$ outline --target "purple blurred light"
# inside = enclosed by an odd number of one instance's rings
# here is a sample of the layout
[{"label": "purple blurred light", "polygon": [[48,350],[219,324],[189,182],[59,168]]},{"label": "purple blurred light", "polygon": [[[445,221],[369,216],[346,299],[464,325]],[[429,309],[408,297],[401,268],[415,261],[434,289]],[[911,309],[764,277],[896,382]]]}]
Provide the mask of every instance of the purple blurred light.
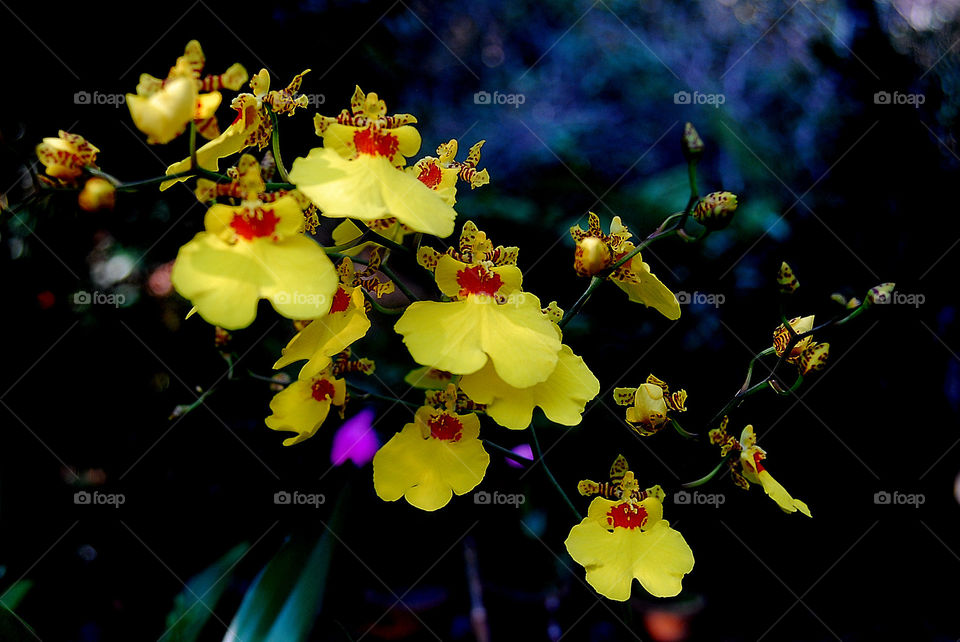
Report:
[{"label": "purple blurred light", "polygon": [[379,442],[372,425],[376,413],[370,408],[365,408],[355,416],[346,421],[334,435],[331,451],[331,461],[334,466],[340,466],[349,459],[357,466],[361,467],[371,461],[379,447]]}]

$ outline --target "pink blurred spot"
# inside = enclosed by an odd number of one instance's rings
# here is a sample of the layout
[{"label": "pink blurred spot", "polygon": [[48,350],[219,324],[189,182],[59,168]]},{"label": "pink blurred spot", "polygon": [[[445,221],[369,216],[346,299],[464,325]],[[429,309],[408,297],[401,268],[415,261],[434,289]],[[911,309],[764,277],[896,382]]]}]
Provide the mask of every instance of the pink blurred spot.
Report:
[{"label": "pink blurred spot", "polygon": [[371,408],[366,408],[359,413],[345,422],[334,436],[331,452],[331,461],[334,466],[340,466],[349,459],[357,466],[361,467],[371,461],[379,447],[379,442],[375,432],[372,428],[372,424],[375,414]]},{"label": "pink blurred spot", "polygon": [[[525,459],[533,460],[533,455],[531,446],[528,444],[522,444],[514,448],[513,448],[511,452]],[[506,458],[506,462],[509,466],[522,469],[524,466],[509,458]]]},{"label": "pink blurred spot", "polygon": [[173,260],[158,267],[149,275],[147,285],[149,293],[153,296],[162,298],[168,296],[172,293],[173,289],[171,281],[171,275],[173,264]]}]

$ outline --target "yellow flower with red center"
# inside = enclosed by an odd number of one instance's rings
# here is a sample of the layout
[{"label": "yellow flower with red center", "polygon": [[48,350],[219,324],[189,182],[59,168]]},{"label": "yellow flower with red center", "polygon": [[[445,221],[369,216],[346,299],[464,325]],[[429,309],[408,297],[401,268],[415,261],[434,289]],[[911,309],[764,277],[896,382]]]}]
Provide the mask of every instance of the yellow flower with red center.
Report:
[{"label": "yellow flower with red center", "polygon": [[454,493],[462,495],[474,489],[482,480],[490,460],[479,438],[479,420],[475,414],[457,414],[451,409],[436,409],[424,406],[418,410],[413,423],[408,423],[379,450],[373,460],[375,492],[384,501],[395,501],[403,497],[412,505],[425,511],[434,511],[446,505]]},{"label": "yellow flower with red center", "polygon": [[517,248],[495,247],[470,221],[464,225],[458,249],[450,248],[445,255],[422,247],[418,258],[423,265],[434,268],[436,281],[442,293],[452,300],[445,302],[419,301],[409,306],[395,326],[416,363],[456,374],[472,374],[482,369],[490,361],[498,377],[513,387],[526,388],[547,380],[556,367],[560,355],[561,343],[555,326],[542,312],[538,297],[521,290],[522,274],[516,266]]},{"label": "yellow flower with red center", "polygon": [[708,432],[711,443],[721,446],[721,456],[725,457],[733,450],[740,454],[729,462],[731,474],[734,483],[744,489],[749,489],[750,483],[760,484],[767,495],[773,499],[782,510],[787,513],[800,512],[808,517],[812,516],[808,506],[803,502],[792,497],[781,484],[772,477],[762,462],[766,459],[766,452],[756,445],[757,438],[753,426],[748,424],[743,430],[739,441],[727,433],[728,417],[724,416],[720,426]]},{"label": "yellow flower with red center", "polygon": [[198,41],[192,40],[187,44],[183,56],[179,57],[166,78],[161,80],[148,74],[141,75],[136,94],[126,94],[126,101],[135,124],[141,131],[148,135],[147,142],[151,144],[164,144],[180,135],[191,120],[197,123],[199,133],[206,138],[214,138],[220,133],[214,114],[221,101],[222,97],[217,89],[224,87],[235,91],[245,82],[248,76],[243,66],[236,62],[224,74],[201,77],[206,59]]},{"label": "yellow flower with red center", "polygon": [[343,260],[338,269],[340,281],[328,314],[313,320],[293,338],[283,350],[281,358],[273,365],[276,370],[299,360],[308,360],[301,370],[300,377],[309,376],[327,367],[333,357],[364,336],[370,328],[363,289],[374,290],[378,296],[393,291],[393,282],[380,283],[374,273],[380,262],[379,253],[373,252],[369,265],[360,273],[355,271],[352,261],[348,257]]},{"label": "yellow flower with red center", "polygon": [[693,553],[681,534],[662,519],[663,507],[659,498],[650,496],[641,501],[611,500],[596,496],[590,504],[587,517],[572,528],[565,542],[569,555],[586,569],[586,581],[600,594],[612,600],[626,601],[630,598],[633,579],[636,578],[647,592],[656,597],[671,597],[681,593],[683,576],[692,571],[694,564]]},{"label": "yellow flower with red center", "polygon": [[313,436],[326,419],[332,405],[343,406],[346,400],[346,388],[345,381],[333,375],[332,370],[328,369],[313,376],[298,379],[276,395],[270,403],[271,415],[266,418],[265,423],[272,430],[297,432],[297,434],[284,440],[283,445],[290,446],[301,442]]},{"label": "yellow flower with red center", "polygon": [[681,390],[671,393],[668,384],[651,374],[643,384],[636,388],[614,388],[614,399],[620,406],[628,406],[625,419],[638,434],[645,436],[656,434],[668,420],[668,411],[685,412],[687,395],[686,390]]},{"label": "yellow flower with red center", "polygon": [[71,182],[82,174],[83,168],[88,166],[95,167],[96,156],[99,150],[79,135],[60,130],[57,137],[46,137],[36,148],[37,157],[45,167],[45,171],[48,176],[67,182]]},{"label": "yellow flower with red center", "polygon": [[419,160],[407,170],[428,187],[438,193],[446,203],[453,207],[456,203],[456,187],[458,179],[467,181],[472,189],[489,183],[489,173],[487,169],[477,171],[477,167],[485,140],[480,140],[469,149],[466,160],[462,163],[455,160],[458,149],[458,140],[452,139],[437,148],[437,157],[428,156]]},{"label": "yellow flower with red center", "polygon": [[[276,113],[292,116],[297,108],[307,108],[308,100],[306,95],[297,96],[304,75],[311,70],[306,70],[295,76],[286,88],[279,90],[269,90],[270,78],[267,69],[263,69],[251,79],[249,86],[253,93],[238,94],[231,103],[231,108],[238,112],[236,119],[224,132],[198,149],[196,153],[198,166],[211,171],[219,171],[219,160],[232,155],[254,145],[263,150],[270,142],[272,131],[272,123],[266,111],[267,105]],[[190,157],[169,166],[166,171],[167,175],[180,173],[190,169],[191,161]],[[160,187],[162,191],[186,178],[179,178],[163,182]]]},{"label": "yellow flower with red center", "polygon": [[[570,426],[580,424],[586,403],[599,394],[600,384],[582,358],[574,354],[569,346],[561,345],[556,365],[546,380],[524,388],[512,386],[501,378],[490,360],[480,371],[460,377],[459,386],[473,401],[486,405],[484,412],[500,425],[510,429],[525,429],[531,424],[534,407],[540,407],[546,417],[553,423]],[[546,316],[556,323],[562,316],[562,312],[552,302],[550,312],[560,313]],[[562,333],[557,326],[557,335],[562,341]]]},{"label": "yellow flower with red center", "polygon": [[[598,216],[590,211],[588,219],[588,231],[577,226],[571,227],[570,233],[577,245],[575,257],[575,269],[580,275],[591,276],[609,267],[633,251],[636,247],[629,239],[632,235],[617,215],[612,220],[609,234],[603,233]],[[678,299],[650,270],[649,265],[642,260],[641,254],[637,253],[628,261],[612,272],[608,278],[627,294],[630,301],[641,303],[657,310],[670,320],[677,320],[681,314]]]},{"label": "yellow flower with red center", "polygon": [[385,103],[374,93],[364,94],[358,86],[351,101],[351,111],[344,109],[338,117],[315,116],[316,133],[323,138],[324,146],[310,151],[307,157],[295,159],[289,178],[327,216],[333,218],[351,218],[367,221],[391,218],[415,231],[445,237],[452,234],[456,213],[439,193],[429,188],[414,175],[402,170],[407,158],[418,152],[421,142],[420,134],[412,125],[417,119],[407,114],[387,116]]},{"label": "yellow flower with red center", "polygon": [[[279,314],[292,319],[312,319],[326,314],[332,305],[338,279],[333,265],[320,246],[303,234],[304,217],[297,200],[290,194],[270,203],[247,199],[237,206],[215,204],[205,214],[205,229],[180,249],[171,274],[171,281],[180,294],[191,301],[202,317],[210,323],[231,330],[246,327],[256,318],[258,299],[267,298]],[[240,170],[250,185],[250,198],[264,190],[258,163],[251,155],[241,159]]]}]

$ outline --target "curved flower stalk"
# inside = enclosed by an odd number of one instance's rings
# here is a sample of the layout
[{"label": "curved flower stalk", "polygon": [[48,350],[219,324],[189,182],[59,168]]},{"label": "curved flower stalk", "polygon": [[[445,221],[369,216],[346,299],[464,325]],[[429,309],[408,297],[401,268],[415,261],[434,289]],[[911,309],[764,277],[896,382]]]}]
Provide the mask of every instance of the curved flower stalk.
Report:
[{"label": "curved flower stalk", "polygon": [[[231,103],[231,108],[237,111],[238,115],[231,125],[218,136],[201,147],[196,152],[196,160],[200,168],[214,172],[219,170],[219,160],[228,157],[254,145],[261,150],[270,144],[273,128],[268,109],[277,114],[294,115],[297,108],[307,108],[309,98],[304,95],[297,96],[304,75],[311,70],[306,70],[295,76],[286,88],[279,90],[270,90],[269,72],[263,68],[250,81],[251,93],[238,94]],[[168,166],[166,175],[178,174],[191,169],[192,158],[188,158]],[[176,183],[187,178],[183,177],[164,181],[159,190],[164,191]]]},{"label": "curved flower stalk", "polygon": [[332,305],[338,279],[333,265],[320,246],[303,234],[304,218],[300,205],[292,195],[286,195],[272,202],[264,202],[256,196],[264,190],[259,165],[251,155],[242,157],[238,171],[247,189],[244,200],[237,206],[214,204],[205,215],[205,229],[180,249],[171,274],[171,281],[178,292],[193,303],[200,315],[210,323],[231,330],[246,327],[256,318],[258,299],[267,298],[280,315],[293,319],[312,319],[326,314]]},{"label": "curved flower stalk", "polygon": [[221,103],[222,97],[218,89],[223,88],[238,90],[248,78],[247,70],[237,62],[222,74],[202,76],[206,58],[198,41],[191,40],[166,77],[159,79],[145,73],[141,75],[136,94],[126,94],[126,101],[135,125],[148,136],[147,142],[151,144],[164,144],[179,136],[192,120],[196,125],[198,133],[208,139],[215,138],[220,132],[214,113]]},{"label": "curved flower stalk", "polygon": [[725,457],[733,451],[740,454],[729,461],[731,476],[735,484],[744,489],[749,489],[750,483],[760,484],[768,496],[786,513],[800,512],[808,517],[812,516],[808,506],[803,502],[792,497],[781,484],[772,477],[762,462],[766,459],[766,452],[756,445],[756,435],[752,425],[748,425],[743,429],[739,441],[727,433],[728,418],[725,416],[720,426],[709,433],[710,442],[721,447],[721,456]]},{"label": "curved flower stalk", "polygon": [[555,369],[560,353],[560,339],[555,326],[542,312],[539,298],[521,290],[522,274],[516,266],[517,248],[495,247],[471,221],[464,225],[458,248],[451,248],[443,255],[423,247],[418,258],[425,267],[434,269],[437,286],[450,301],[443,302],[421,301],[409,306],[395,326],[416,363],[456,374],[471,374],[482,369],[489,361],[500,378],[511,386],[523,388],[545,381]]},{"label": "curved flower stalk", "polygon": [[628,406],[625,418],[629,425],[641,436],[653,435],[661,429],[668,419],[668,412],[685,412],[687,395],[685,389],[671,393],[668,384],[651,374],[643,384],[636,388],[616,388],[613,393],[615,402],[622,406]]},{"label": "curved flower stalk", "polygon": [[683,576],[692,571],[694,564],[693,553],[681,534],[663,519],[662,497],[651,495],[639,500],[632,497],[612,500],[596,496],[590,504],[587,517],[572,528],[564,544],[571,557],[585,568],[587,582],[600,594],[612,600],[625,601],[630,599],[633,579],[637,579],[646,591],[656,597],[671,597],[681,593]]},{"label": "curved flower stalk", "polygon": [[[593,276],[605,270],[635,250],[636,246],[629,240],[632,234],[617,215],[612,220],[609,234],[604,234],[597,215],[590,211],[588,219],[588,229],[584,230],[578,226],[570,227],[570,233],[576,244],[574,268],[580,276]],[[614,270],[608,278],[627,294],[630,301],[641,303],[658,311],[670,320],[677,320],[681,314],[678,299],[650,270],[649,265],[642,260],[638,252],[628,261]]]},{"label": "curved flower stalk", "polygon": [[474,413],[458,414],[451,405],[440,410],[426,405],[418,410],[413,422],[407,424],[378,451],[373,460],[373,480],[377,496],[386,501],[395,501],[403,497],[412,505],[426,511],[434,511],[448,504],[454,493],[461,495],[471,491],[483,480],[490,458],[479,438],[479,420]]},{"label": "curved flower stalk", "polygon": [[374,370],[374,363],[367,359],[351,360],[349,350],[345,350],[324,369],[311,375],[300,377],[276,395],[270,403],[271,415],[266,418],[265,423],[272,430],[296,432],[295,436],[285,439],[282,445],[290,446],[301,442],[313,436],[325,421],[332,406],[339,406],[342,419],[344,407],[348,400],[345,380],[340,376],[348,372],[362,372],[370,375]]},{"label": "curved flower stalk", "polygon": [[417,119],[409,114],[387,116],[385,103],[374,93],[366,94],[357,86],[349,110],[344,109],[338,117],[325,117],[318,114],[315,118],[316,133],[323,138],[324,146],[311,150],[307,157],[295,159],[289,178],[329,218],[354,218],[364,221],[392,218],[411,230],[446,238],[453,232],[456,213],[440,194],[403,169],[407,158],[417,153],[421,143],[420,134],[412,125]]}]

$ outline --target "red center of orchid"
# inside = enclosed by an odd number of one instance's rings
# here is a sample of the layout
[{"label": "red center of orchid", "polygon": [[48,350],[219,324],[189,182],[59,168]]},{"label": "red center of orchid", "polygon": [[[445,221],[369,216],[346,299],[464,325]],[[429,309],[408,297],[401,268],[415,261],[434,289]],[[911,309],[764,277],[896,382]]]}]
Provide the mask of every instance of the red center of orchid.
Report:
[{"label": "red center of orchid", "polygon": [[460,296],[464,297],[471,294],[480,294],[493,297],[502,286],[503,284],[502,278],[494,272],[489,271],[484,267],[480,265],[474,265],[458,271],[457,276],[457,282],[460,287]]},{"label": "red center of orchid", "polygon": [[326,379],[318,379],[313,382],[311,389],[311,394],[314,399],[319,402],[327,401],[333,398],[335,391],[333,384]]},{"label": "red center of orchid", "polygon": [[456,442],[462,438],[461,431],[463,426],[459,419],[446,413],[443,413],[428,420],[428,425],[431,431],[431,437],[437,439]]},{"label": "red center of orchid", "polygon": [[646,509],[641,506],[624,502],[611,508],[607,513],[607,521],[609,525],[616,527],[632,529],[641,527],[646,523],[648,516]]},{"label": "red center of orchid", "polygon": [[399,144],[397,137],[392,134],[374,130],[369,127],[356,132],[353,139],[355,147],[358,153],[377,156],[378,155],[391,158],[396,154]]},{"label": "red center of orchid", "polygon": [[329,313],[334,313],[346,311],[349,307],[351,298],[344,288],[338,287],[333,299],[333,302]]},{"label": "red center of orchid", "polygon": [[430,189],[436,189],[440,182],[442,177],[441,169],[437,163],[427,163],[421,170],[417,178]]},{"label": "red center of orchid", "polygon": [[762,458],[763,458],[760,452],[755,452],[753,456],[755,468],[757,473],[765,471],[765,468],[761,462]]},{"label": "red center of orchid", "polygon": [[276,227],[279,222],[279,218],[270,210],[259,209],[255,212],[235,213],[230,223],[230,227],[241,237],[249,241],[258,238],[270,237],[274,234]]}]

